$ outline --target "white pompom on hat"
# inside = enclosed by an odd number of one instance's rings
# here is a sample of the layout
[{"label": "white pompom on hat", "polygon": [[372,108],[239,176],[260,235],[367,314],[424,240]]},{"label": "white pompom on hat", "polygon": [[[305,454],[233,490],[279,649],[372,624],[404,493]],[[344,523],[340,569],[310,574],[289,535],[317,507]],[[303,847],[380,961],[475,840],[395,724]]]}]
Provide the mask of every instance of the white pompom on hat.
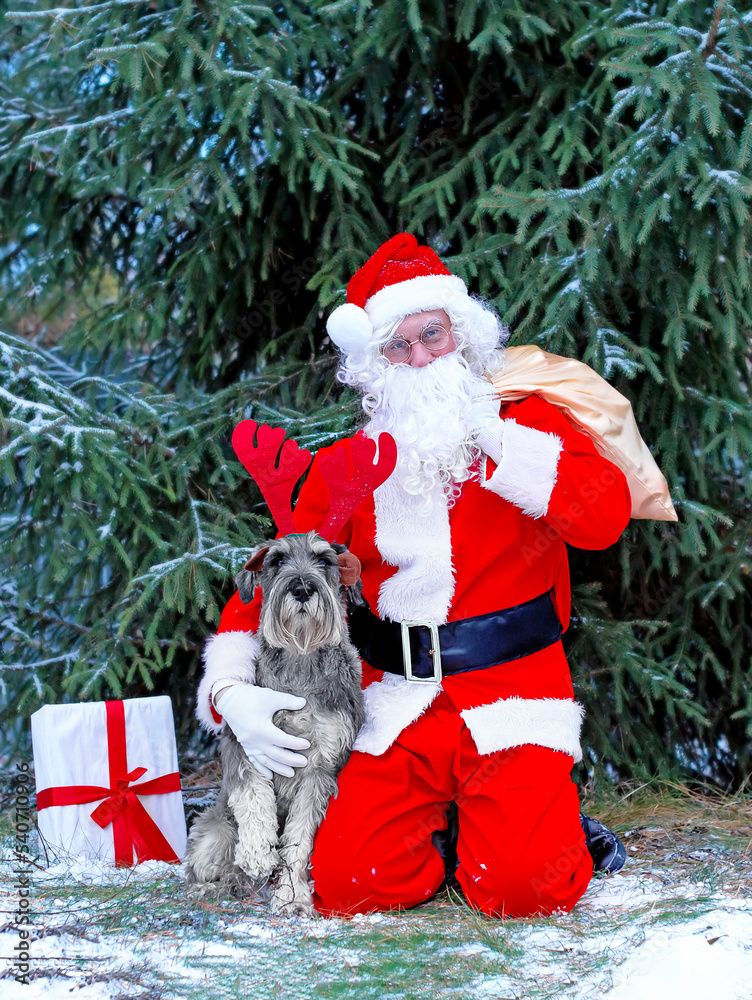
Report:
[{"label": "white pompom on hat", "polygon": [[331,339],[344,353],[348,354],[361,349],[373,337],[373,328],[370,320],[364,309],[348,301],[334,310],[327,320],[327,331]]},{"label": "white pompom on hat", "polygon": [[374,330],[407,315],[427,310],[453,308],[460,310],[469,297],[464,281],[450,273],[433,250],[425,246],[419,246],[415,237],[402,232],[384,243],[354,275],[347,286],[347,302],[334,310],[327,321],[327,331],[332,341],[346,354],[364,349],[373,338]]}]

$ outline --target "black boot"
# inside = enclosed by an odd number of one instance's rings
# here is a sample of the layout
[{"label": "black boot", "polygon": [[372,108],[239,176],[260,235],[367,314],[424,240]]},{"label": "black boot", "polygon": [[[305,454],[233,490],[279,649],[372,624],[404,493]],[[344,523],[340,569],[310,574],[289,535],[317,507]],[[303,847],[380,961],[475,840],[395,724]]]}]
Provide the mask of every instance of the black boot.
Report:
[{"label": "black boot", "polygon": [[459,889],[459,884],[455,874],[458,865],[457,850],[457,842],[459,829],[457,808],[455,803],[451,802],[447,811],[447,826],[445,830],[435,831],[432,836],[433,845],[438,851],[445,867],[445,878],[441,888]]},{"label": "black boot", "polygon": [[601,873],[611,874],[618,871],[624,866],[626,859],[626,849],[616,834],[600,822],[581,813],[580,820],[585,835],[587,848],[592,858],[594,874]]}]

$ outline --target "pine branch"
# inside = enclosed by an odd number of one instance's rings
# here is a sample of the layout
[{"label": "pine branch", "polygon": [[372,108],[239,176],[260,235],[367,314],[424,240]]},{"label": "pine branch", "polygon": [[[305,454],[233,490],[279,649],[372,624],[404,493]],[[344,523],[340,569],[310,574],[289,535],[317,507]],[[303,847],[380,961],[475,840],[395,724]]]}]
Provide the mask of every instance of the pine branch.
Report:
[{"label": "pine branch", "polygon": [[717,5],[714,12],[713,19],[710,30],[707,35],[705,42],[702,48],[702,57],[705,62],[715,51],[716,40],[720,23],[726,4],[727,3],[723,2]]},{"label": "pine branch", "polygon": [[335,380],[336,361],[324,320],[370,252],[395,232],[411,230],[513,326],[513,340],[586,361],[630,399],[642,434],[668,478],[681,520],[675,525],[634,522],[612,554],[571,551],[575,590],[577,620],[567,634],[568,654],[588,717],[589,773],[621,777],[658,772],[685,778],[704,754],[712,781],[741,782],[752,764],[751,631],[738,625],[752,619],[750,527],[752,461],[750,219],[752,200],[752,51],[748,14],[727,5],[672,0],[660,6],[539,1],[528,3],[303,4],[281,0],[272,7],[235,0],[144,4],[113,1],[16,12],[0,22],[5,59],[0,66],[0,311],[0,368],[1,600],[0,662],[21,667],[3,674],[3,730],[17,734],[16,713],[32,711],[42,700],[144,693],[158,682],[190,716],[184,678],[198,675],[201,639],[216,625],[241,557],[271,529],[262,504],[229,446],[232,424],[248,416],[283,426],[307,448],[323,447],[355,429],[361,402]]}]

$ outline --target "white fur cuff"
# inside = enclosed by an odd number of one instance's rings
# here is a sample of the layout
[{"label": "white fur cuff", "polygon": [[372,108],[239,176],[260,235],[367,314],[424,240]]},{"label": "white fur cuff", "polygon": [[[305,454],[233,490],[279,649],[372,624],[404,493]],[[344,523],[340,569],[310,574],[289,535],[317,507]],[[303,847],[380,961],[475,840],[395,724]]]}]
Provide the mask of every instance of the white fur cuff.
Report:
[{"label": "white fur cuff", "polygon": [[517,506],[526,514],[537,519],[546,514],[557,475],[558,463],[563,444],[557,435],[522,425],[511,419],[503,420],[501,460],[490,479],[484,481],[482,485]]},{"label": "white fur cuff", "polygon": [[479,753],[486,754],[527,744],[542,746],[569,754],[577,762],[582,759],[579,737],[584,713],[582,706],[572,700],[547,698],[541,699],[512,698],[502,699],[487,705],[465,710],[460,713],[470,731]]},{"label": "white fur cuff", "polygon": [[220,733],[223,723],[217,723],[211,712],[211,698],[213,685],[220,680],[255,683],[255,664],[258,652],[258,643],[252,632],[234,631],[217,633],[208,639],[203,652],[204,674],[199,685],[197,697],[196,715],[200,723],[210,732]]},{"label": "white fur cuff", "polygon": [[354,744],[354,750],[379,756],[389,748],[401,732],[421,715],[441,690],[440,685],[409,682],[397,675],[385,674],[382,680],[370,684],[364,691],[364,699],[366,720]]}]

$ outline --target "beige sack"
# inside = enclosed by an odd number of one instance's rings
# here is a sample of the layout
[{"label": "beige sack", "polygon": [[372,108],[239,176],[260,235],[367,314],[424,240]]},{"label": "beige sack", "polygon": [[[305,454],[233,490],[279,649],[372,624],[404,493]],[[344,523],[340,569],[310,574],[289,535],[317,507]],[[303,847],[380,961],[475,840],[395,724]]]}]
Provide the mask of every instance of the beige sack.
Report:
[{"label": "beige sack", "polygon": [[575,426],[590,437],[599,453],[619,467],[626,475],[631,495],[633,518],[678,521],[671,499],[667,483],[639,432],[630,402],[592,369],[583,362],[547,353],[534,345],[507,348],[505,368],[490,378],[502,401],[511,402],[536,393],[563,411]]}]

